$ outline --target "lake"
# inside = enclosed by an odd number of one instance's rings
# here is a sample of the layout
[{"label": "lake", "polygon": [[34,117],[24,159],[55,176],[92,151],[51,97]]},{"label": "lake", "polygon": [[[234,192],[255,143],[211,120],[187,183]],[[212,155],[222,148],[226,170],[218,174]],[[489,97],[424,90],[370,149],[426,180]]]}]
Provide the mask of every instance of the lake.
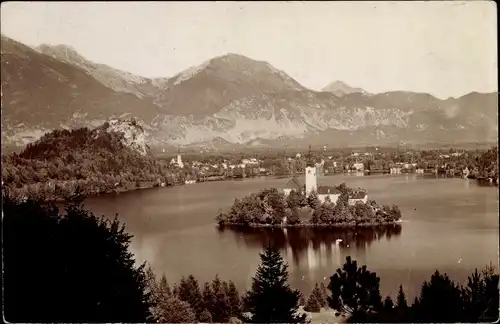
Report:
[{"label": "lake", "polygon": [[[365,264],[380,277],[382,294],[395,297],[401,283],[410,299],[418,294],[423,281],[428,280],[436,268],[462,283],[475,268],[482,269],[491,262],[498,268],[499,221],[498,216],[498,188],[478,185],[475,180],[450,179],[410,175],[337,176],[319,177],[318,182],[322,185],[337,185],[343,182],[349,187],[359,187],[367,189],[369,197],[382,204],[397,204],[403,213],[402,225],[375,229],[338,229],[330,230],[296,229],[260,229],[240,231],[217,229],[214,219],[219,209],[228,209],[235,199],[269,187],[283,188],[289,179],[258,178],[235,181],[211,182],[164,188],[158,188],[94,197],[85,201],[85,206],[97,214],[111,218],[118,214],[121,221],[125,222],[127,231],[135,236],[130,247],[139,262],[148,261],[157,274],[165,273],[170,283],[178,282],[181,276],[192,274],[200,281],[200,286],[218,274],[223,280],[233,280],[241,292],[251,286],[251,279],[260,261],[258,253],[269,243],[280,249],[289,266],[291,285],[308,295],[315,282],[329,282],[329,278],[349,255],[360,264]],[[339,237],[343,241],[335,244]]]}]

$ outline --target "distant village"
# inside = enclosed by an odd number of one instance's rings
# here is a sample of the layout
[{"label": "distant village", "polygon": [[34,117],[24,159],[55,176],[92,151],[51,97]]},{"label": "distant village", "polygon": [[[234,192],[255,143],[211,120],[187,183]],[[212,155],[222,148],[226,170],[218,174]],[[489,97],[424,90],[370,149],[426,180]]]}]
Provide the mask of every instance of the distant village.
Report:
[{"label": "distant village", "polygon": [[[316,173],[325,176],[346,173],[357,175],[388,174],[403,174],[407,173],[422,174],[434,174],[454,177],[471,178],[479,178],[479,167],[475,162],[473,155],[467,152],[411,151],[393,153],[379,152],[376,148],[374,152],[358,152],[342,153],[314,152]],[[176,157],[172,157],[168,164],[171,168],[183,171],[184,177],[180,177],[186,185],[198,182],[255,177],[256,176],[288,176],[304,174],[306,167],[305,154],[300,152],[279,154],[275,152],[271,154],[255,154],[255,156],[216,156],[212,155],[204,157],[200,155],[196,156],[188,155],[186,159],[179,151]],[[495,182],[498,176],[491,174],[490,179]],[[317,190],[323,190],[319,186]]]}]

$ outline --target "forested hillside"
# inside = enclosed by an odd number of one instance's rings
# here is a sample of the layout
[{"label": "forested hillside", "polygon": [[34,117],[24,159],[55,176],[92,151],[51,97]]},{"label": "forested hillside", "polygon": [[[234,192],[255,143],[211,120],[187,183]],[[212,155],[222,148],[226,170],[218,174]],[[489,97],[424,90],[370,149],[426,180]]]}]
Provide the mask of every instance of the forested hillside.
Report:
[{"label": "forested hillside", "polygon": [[3,181],[5,192],[14,198],[40,198],[48,200],[65,199],[71,199],[81,195],[86,196],[115,191],[126,190],[136,187],[148,187],[157,186],[163,183],[171,183],[175,181],[175,177],[166,164],[159,161],[137,149],[137,145],[127,145],[124,132],[116,132],[108,128],[109,123],[95,129],[82,128],[73,130],[55,130],[43,136],[40,140],[27,146],[20,154],[14,153],[8,156],[3,157]]}]

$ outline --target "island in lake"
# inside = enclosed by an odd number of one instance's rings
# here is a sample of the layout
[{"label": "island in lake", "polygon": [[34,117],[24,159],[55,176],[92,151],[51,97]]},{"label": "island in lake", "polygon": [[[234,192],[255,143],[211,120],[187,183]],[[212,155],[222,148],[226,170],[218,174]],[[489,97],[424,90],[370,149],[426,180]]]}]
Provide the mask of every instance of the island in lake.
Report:
[{"label": "island in lake", "polygon": [[317,177],[317,166],[313,155],[309,151],[305,173],[305,186],[301,184],[295,176],[288,182],[286,187],[281,193],[275,188],[264,189],[258,193],[252,194],[241,199],[236,199],[230,210],[225,213],[220,210],[216,218],[219,226],[273,227],[306,226],[336,227],[345,226],[377,226],[401,222],[401,212],[397,206],[378,205],[374,200],[369,200],[366,190],[349,188],[343,183],[338,186],[318,186]]}]

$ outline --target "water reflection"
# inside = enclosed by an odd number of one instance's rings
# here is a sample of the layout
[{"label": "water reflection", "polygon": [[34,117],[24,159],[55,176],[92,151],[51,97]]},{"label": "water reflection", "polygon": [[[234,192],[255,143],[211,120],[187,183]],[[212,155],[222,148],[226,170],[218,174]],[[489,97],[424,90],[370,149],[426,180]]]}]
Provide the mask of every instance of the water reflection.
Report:
[{"label": "water reflection", "polygon": [[296,268],[306,268],[311,271],[315,269],[341,265],[347,255],[364,255],[373,242],[383,239],[387,241],[402,234],[402,226],[398,224],[369,228],[336,228],[332,229],[318,228],[291,228],[285,229],[273,228],[221,228],[218,233],[222,236],[232,236],[238,245],[242,243],[247,247],[261,249],[271,246],[281,251],[285,257],[291,261]]}]

